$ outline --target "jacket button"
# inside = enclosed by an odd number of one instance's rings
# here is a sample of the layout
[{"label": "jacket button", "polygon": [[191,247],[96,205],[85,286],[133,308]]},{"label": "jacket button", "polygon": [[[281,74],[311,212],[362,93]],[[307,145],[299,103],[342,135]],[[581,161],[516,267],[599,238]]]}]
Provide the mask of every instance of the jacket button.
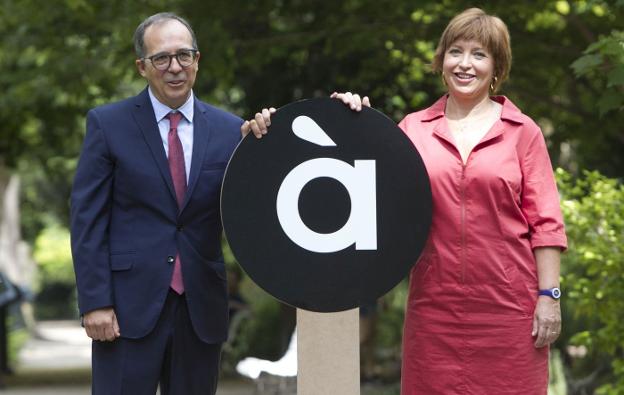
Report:
[{"label": "jacket button", "polygon": [[167,262],[170,263],[174,263],[175,259],[173,256],[168,256],[167,258]]},{"label": "jacket button", "polygon": [[181,232],[183,230],[183,226],[182,225],[178,225],[176,229],[177,229],[178,232]]}]

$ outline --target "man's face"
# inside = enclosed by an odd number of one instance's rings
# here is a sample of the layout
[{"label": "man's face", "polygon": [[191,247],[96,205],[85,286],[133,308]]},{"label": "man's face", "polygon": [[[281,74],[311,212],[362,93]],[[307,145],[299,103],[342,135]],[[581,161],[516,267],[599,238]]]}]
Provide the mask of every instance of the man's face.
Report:
[{"label": "man's face", "polygon": [[[196,62],[185,68],[180,65],[175,57],[171,59],[169,67],[165,70],[157,70],[150,60],[137,59],[136,64],[140,74],[147,79],[153,93],[160,102],[174,109],[184,104],[188,98],[194,84],[198,67],[199,53],[196,53]],[[180,50],[193,48],[193,42],[191,34],[183,24],[176,20],[169,20],[149,26],[144,32],[145,58],[158,54],[175,54]]]}]

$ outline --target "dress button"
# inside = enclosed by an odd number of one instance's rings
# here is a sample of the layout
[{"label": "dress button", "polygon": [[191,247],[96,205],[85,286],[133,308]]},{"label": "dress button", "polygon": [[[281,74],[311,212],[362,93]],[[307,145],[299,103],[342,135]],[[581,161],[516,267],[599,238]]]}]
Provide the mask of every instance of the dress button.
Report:
[{"label": "dress button", "polygon": [[169,263],[174,263],[175,259],[173,256],[168,256],[167,261]]}]

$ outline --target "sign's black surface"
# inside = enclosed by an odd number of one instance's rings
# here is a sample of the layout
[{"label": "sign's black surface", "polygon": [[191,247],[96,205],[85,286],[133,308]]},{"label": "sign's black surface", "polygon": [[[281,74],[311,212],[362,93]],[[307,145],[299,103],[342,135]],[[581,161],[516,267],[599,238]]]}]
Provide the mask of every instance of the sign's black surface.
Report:
[{"label": "sign's black surface", "polygon": [[245,271],[257,284],[279,300],[299,308],[321,312],[341,311],[373,302],[401,281],[416,261],[424,246],[431,221],[431,195],[429,182],[423,162],[412,144],[394,122],[376,110],[365,108],[359,113],[352,111],[338,100],[326,98],[301,101],[282,107],[273,115],[268,134],[259,140],[250,135],[242,141],[228,165],[222,191],[222,218],[226,235],[235,256]]}]

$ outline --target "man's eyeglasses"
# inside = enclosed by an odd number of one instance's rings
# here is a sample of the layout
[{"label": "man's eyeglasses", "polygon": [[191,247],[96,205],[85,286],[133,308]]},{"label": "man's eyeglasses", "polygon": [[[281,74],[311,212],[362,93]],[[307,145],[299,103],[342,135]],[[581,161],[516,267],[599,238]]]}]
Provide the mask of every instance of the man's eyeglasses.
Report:
[{"label": "man's eyeglasses", "polygon": [[142,61],[149,60],[155,68],[161,71],[167,70],[170,66],[172,58],[176,58],[181,67],[185,68],[190,66],[196,62],[197,58],[197,54],[198,50],[194,49],[185,49],[181,50],[172,55],[161,53],[153,55],[148,57],[142,58]]}]

